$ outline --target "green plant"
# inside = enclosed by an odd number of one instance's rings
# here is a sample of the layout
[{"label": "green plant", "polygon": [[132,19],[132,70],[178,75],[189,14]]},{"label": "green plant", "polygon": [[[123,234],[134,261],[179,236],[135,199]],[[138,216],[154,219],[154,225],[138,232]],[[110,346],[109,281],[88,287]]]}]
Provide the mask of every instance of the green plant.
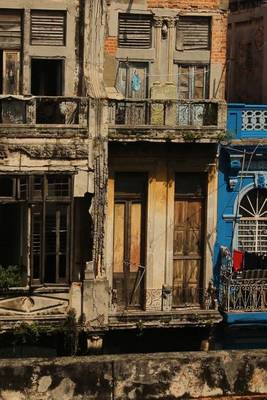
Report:
[{"label": "green plant", "polygon": [[6,267],[0,266],[0,289],[7,289],[11,287],[21,286],[22,282],[22,274],[21,267],[16,265],[10,265]]}]

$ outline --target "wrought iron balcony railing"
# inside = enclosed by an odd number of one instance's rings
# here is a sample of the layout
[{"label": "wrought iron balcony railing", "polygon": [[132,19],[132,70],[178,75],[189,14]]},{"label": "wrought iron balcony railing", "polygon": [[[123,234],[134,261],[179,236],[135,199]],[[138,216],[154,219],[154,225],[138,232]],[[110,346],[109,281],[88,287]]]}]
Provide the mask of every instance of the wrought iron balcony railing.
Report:
[{"label": "wrought iron balcony railing", "polygon": [[219,303],[222,310],[226,312],[234,312],[267,311],[267,270],[263,269],[245,270],[238,272],[233,272],[232,265],[232,259],[231,254],[227,248],[222,248],[222,262],[220,278]]},{"label": "wrought iron balcony railing", "polygon": [[267,279],[262,281],[254,280],[240,280],[236,279],[234,280],[229,280],[228,282],[224,282],[221,287],[221,305],[224,311],[239,311],[243,312],[252,311],[267,311]]},{"label": "wrought iron balcony railing", "polygon": [[114,100],[110,102],[110,114],[109,121],[112,126],[128,126],[135,127],[147,125],[158,126],[167,126],[175,128],[183,127],[198,128],[207,127],[220,129],[224,129],[225,118],[224,117],[224,111],[225,103],[213,100],[162,100],[146,99],[142,100],[130,99],[116,101]]},{"label": "wrought iron balcony railing", "polygon": [[76,127],[86,127],[88,123],[88,98],[70,97],[44,97],[36,96],[32,97],[22,96],[0,96],[0,124],[9,125],[27,125],[31,126],[36,125],[54,125]]}]

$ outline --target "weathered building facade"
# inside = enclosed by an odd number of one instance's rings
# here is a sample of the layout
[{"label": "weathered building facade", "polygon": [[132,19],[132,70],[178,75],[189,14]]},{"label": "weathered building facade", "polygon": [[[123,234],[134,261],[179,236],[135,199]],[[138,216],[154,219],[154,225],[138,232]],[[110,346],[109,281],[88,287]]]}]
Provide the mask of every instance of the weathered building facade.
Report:
[{"label": "weathered building facade", "polygon": [[[228,33],[228,58],[227,66],[228,70],[227,89],[227,101],[238,103],[257,104],[266,103],[267,99],[266,62],[267,53],[266,50],[266,5],[264,1],[239,1],[231,0],[229,6],[230,10],[229,14]],[[246,78],[249,76],[249,84]]]},{"label": "weathered building facade", "polygon": [[[75,309],[77,320],[82,316],[84,307],[83,282],[86,262],[90,271],[93,258],[97,261],[101,252],[93,242],[94,215],[98,213],[99,188],[98,179],[102,180],[104,143],[99,137],[105,134],[104,117],[98,118],[102,108],[97,99],[105,96],[101,77],[101,44],[104,32],[104,6],[101,1],[28,1],[12,0],[8,3],[0,1],[1,105],[0,144],[1,150],[0,171],[1,257],[1,290],[0,307],[1,329],[9,329],[19,322],[32,322],[57,323],[65,319],[69,309]],[[98,29],[92,30],[92,20]],[[96,202],[91,200],[96,192]]]},{"label": "weathered building facade", "polygon": [[111,1],[107,8],[107,23],[105,45],[104,79],[108,97],[110,114],[108,133],[109,144],[108,165],[107,215],[105,237],[105,270],[111,292],[108,314],[108,329],[157,328],[211,326],[220,320],[212,287],[213,271],[213,250],[216,228],[217,198],[217,143],[225,135],[226,112],[224,98],[227,4],[217,1],[204,2],[148,1],[118,1]]},{"label": "weathered building facade", "polygon": [[0,200],[2,267],[17,266],[22,272],[21,285],[3,291],[0,303],[0,314],[7,327],[18,321],[61,321],[73,307],[82,328],[100,345],[97,337],[109,330],[175,327],[211,327],[220,320],[213,285],[213,251],[216,235],[218,142],[225,135],[226,107],[224,100],[226,61],[226,35],[227,3],[218,0],[185,2],[141,0],[136,1],[46,0],[40,5],[33,1],[11,0],[8,6],[0,0],[0,34],[2,83],[1,120]]}]

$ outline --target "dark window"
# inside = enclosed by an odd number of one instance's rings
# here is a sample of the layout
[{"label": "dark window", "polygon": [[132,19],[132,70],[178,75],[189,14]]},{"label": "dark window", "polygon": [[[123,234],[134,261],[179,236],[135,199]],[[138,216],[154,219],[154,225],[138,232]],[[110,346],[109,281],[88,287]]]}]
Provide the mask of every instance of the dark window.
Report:
[{"label": "dark window", "polygon": [[210,27],[210,17],[183,16],[185,17],[180,17],[177,26],[177,50],[196,49],[210,49],[210,38],[211,34]]},{"label": "dark window", "polygon": [[119,14],[119,47],[136,48],[151,48],[151,41],[152,21],[150,15],[134,14]]},{"label": "dark window", "polygon": [[66,13],[63,11],[45,11],[35,10],[31,12],[31,44],[36,45],[65,46],[66,19]]},{"label": "dark window", "polygon": [[31,62],[31,92],[33,95],[44,96],[59,96],[63,95],[63,60],[49,59],[45,59],[33,58]]},{"label": "dark window", "polygon": [[12,177],[0,176],[0,198],[3,197],[10,198],[15,197],[15,189],[14,180]]},{"label": "dark window", "polygon": [[[52,283],[57,284],[69,282],[70,246],[72,198],[72,179],[70,175],[48,174],[50,175],[14,176],[0,176],[0,265],[4,267],[15,266],[21,268],[26,278],[28,261],[30,255],[31,279],[32,284]],[[28,242],[29,234],[31,238],[30,247]]]},{"label": "dark window", "polygon": [[178,95],[180,99],[203,99],[208,98],[209,82],[208,65],[178,65]]}]

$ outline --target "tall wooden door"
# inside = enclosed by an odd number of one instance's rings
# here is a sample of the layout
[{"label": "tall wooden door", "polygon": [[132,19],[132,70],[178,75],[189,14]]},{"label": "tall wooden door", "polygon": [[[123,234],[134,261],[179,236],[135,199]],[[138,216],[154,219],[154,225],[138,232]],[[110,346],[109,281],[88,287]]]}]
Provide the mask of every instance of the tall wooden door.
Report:
[{"label": "tall wooden door", "polygon": [[138,173],[120,173],[116,175],[115,188],[114,223],[114,251],[113,274],[113,287],[117,292],[117,298],[118,306],[123,308],[142,307],[145,272],[145,232],[146,212],[145,208],[146,204],[146,175]]},{"label": "tall wooden door", "polygon": [[196,305],[200,304],[201,292],[203,257],[204,231],[205,197],[205,174],[194,174],[184,173],[176,175],[175,192],[174,221],[173,284],[173,307]]}]

